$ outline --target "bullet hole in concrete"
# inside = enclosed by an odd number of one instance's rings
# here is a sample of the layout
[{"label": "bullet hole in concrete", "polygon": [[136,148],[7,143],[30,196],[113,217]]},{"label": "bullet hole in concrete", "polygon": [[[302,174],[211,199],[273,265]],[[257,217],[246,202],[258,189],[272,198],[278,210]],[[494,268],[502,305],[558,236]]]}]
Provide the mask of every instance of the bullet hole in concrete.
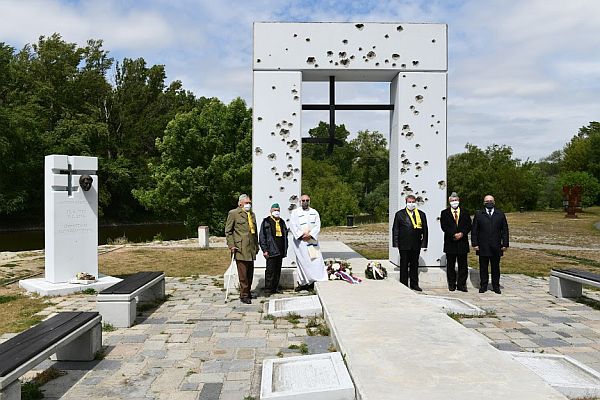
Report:
[{"label": "bullet hole in concrete", "polygon": [[293,127],[293,123],[289,122],[291,123],[288,123],[288,127]]},{"label": "bullet hole in concrete", "polygon": [[363,49],[364,48],[360,47],[359,46],[358,51],[362,51]]},{"label": "bullet hole in concrete", "polygon": [[272,86],[272,90],[275,90],[276,88],[276,86]]},{"label": "bullet hole in concrete", "polygon": [[433,128],[434,128],[434,124],[431,124],[430,127]]},{"label": "bullet hole in concrete", "polygon": [[404,78],[408,77],[406,75],[402,75],[403,79]]},{"label": "bullet hole in concrete", "polygon": [[401,68],[406,68],[406,64],[401,64]]},{"label": "bullet hole in concrete", "polygon": [[432,43],[436,43],[436,39],[432,39],[431,43],[432,41]]},{"label": "bullet hole in concrete", "polygon": [[301,151],[298,149],[297,148],[296,153],[299,153]]},{"label": "bullet hole in concrete", "polygon": [[431,114],[431,118],[435,118],[435,114]]},{"label": "bullet hole in concrete", "polygon": [[285,51],[288,51],[288,48],[285,48]]},{"label": "bullet hole in concrete", "polygon": [[400,32],[404,30],[404,28],[400,25],[398,26],[396,27],[398,28],[396,28],[398,32]]},{"label": "bullet hole in concrete", "polygon": [[414,136],[414,132],[410,131],[406,133],[406,137],[409,138],[413,137]]},{"label": "bullet hole in concrete", "polygon": [[292,116],[296,116],[297,115],[294,111],[294,113],[292,113]]},{"label": "bullet hole in concrete", "polygon": [[409,106],[410,111],[411,110],[414,110],[416,108],[414,107],[416,106],[413,105]]},{"label": "bullet hole in concrete", "polygon": [[305,42],[310,42],[310,38],[307,37],[305,40],[307,41]]},{"label": "bullet hole in concrete", "polygon": [[409,130],[410,128],[409,124],[404,124],[402,128],[402,130]]},{"label": "bullet hole in concrete", "polygon": [[334,65],[337,66],[339,65],[338,62],[335,62]]},{"label": "bullet hole in concrete", "polygon": [[364,28],[364,24],[360,23],[359,24],[355,24],[355,27],[360,30],[362,30]]},{"label": "bullet hole in concrete", "polygon": [[445,101],[446,99],[445,95],[443,98],[442,96],[442,100]]},{"label": "bullet hole in concrete", "polygon": [[392,63],[392,67],[396,67],[396,63]]},{"label": "bullet hole in concrete", "polygon": [[342,42],[344,44],[348,44],[348,40],[347,39],[343,39]]},{"label": "bullet hole in concrete", "polygon": [[385,58],[384,63],[388,64],[386,63],[389,63],[389,61],[390,60],[386,59]]},{"label": "bullet hole in concrete", "polygon": [[372,45],[372,49],[376,49],[376,48],[375,44],[373,47]]},{"label": "bullet hole in concrete", "polygon": [[415,178],[418,178],[420,176],[417,174],[415,174]]},{"label": "bullet hole in concrete", "polygon": [[277,169],[277,167],[273,166],[271,169],[272,172],[275,173],[276,173]]},{"label": "bullet hole in concrete", "polygon": [[276,180],[278,181],[282,181],[282,178],[280,177]]},{"label": "bullet hole in concrete", "polygon": [[399,59],[400,55],[396,53],[395,53],[393,54],[392,55],[392,59],[396,60]]},{"label": "bullet hole in concrete", "polygon": [[356,56],[352,55],[349,57],[351,60],[355,59],[355,57]]},{"label": "bullet hole in concrete", "polygon": [[294,139],[294,140],[291,141],[289,146],[290,146],[291,149],[296,149],[298,146],[298,141]]},{"label": "bullet hole in concrete", "polygon": [[388,36],[390,35],[386,34],[385,33],[384,38],[388,39],[390,37]]},{"label": "bullet hole in concrete", "polygon": [[438,124],[440,124],[440,120],[439,120],[435,122]]},{"label": "bullet hole in concrete", "polygon": [[415,88],[416,86],[416,84],[412,84],[412,87]]},{"label": "bullet hole in concrete", "polygon": [[402,192],[400,194],[401,196],[405,196],[403,195],[406,193]]},{"label": "bullet hole in concrete", "polygon": [[279,133],[281,136],[285,138],[289,136],[290,132],[290,130],[283,128],[282,128]]},{"label": "bullet hole in concrete", "polygon": [[271,161],[275,161],[276,159],[276,154],[274,153],[272,153],[268,155],[268,160]]},{"label": "bullet hole in concrete", "polygon": [[424,201],[422,197],[421,196],[417,196],[416,198],[416,202],[421,205],[424,204]]},{"label": "bullet hole in concrete", "polygon": [[289,170],[293,170],[293,165],[292,164],[288,164],[287,167]]},{"label": "bullet hole in concrete", "polygon": [[297,34],[293,34],[293,36],[294,38],[298,36]]},{"label": "bullet hole in concrete", "polygon": [[401,168],[400,172],[403,174],[407,172],[407,169],[403,168]]},{"label": "bullet hole in concrete", "polygon": [[377,62],[376,61],[375,66],[379,66],[379,62]]},{"label": "bullet hole in concrete", "polygon": [[296,94],[299,92],[295,89],[292,89],[291,92],[292,94]]},{"label": "bullet hole in concrete", "polygon": [[439,131],[435,131],[436,136],[438,133],[439,135]]},{"label": "bullet hole in concrete", "polygon": [[409,186],[405,185],[407,186],[404,186],[404,191],[410,192],[412,190]]},{"label": "bullet hole in concrete", "polygon": [[295,96],[294,95],[293,100],[298,101],[299,100],[299,96]]},{"label": "bullet hole in concrete", "polygon": [[419,111],[418,110],[414,110],[416,111],[413,111],[414,116],[415,115],[419,115]]},{"label": "bullet hole in concrete", "polygon": [[[285,153],[286,157],[290,155],[289,154],[291,153],[287,152]],[[288,146],[290,142],[287,142]]]},{"label": "bullet hole in concrete", "polygon": [[316,61],[315,57],[308,57],[306,61],[309,64],[314,64]]},{"label": "bullet hole in concrete", "polygon": [[329,63],[332,64],[333,64],[333,60],[329,60]]},{"label": "bullet hole in concrete", "polygon": [[327,51],[327,56],[329,57],[333,56],[333,51]]},{"label": "bullet hole in concrete", "polygon": [[286,171],[285,173],[284,171],[282,175],[284,179],[291,179],[293,176],[293,172],[289,171]]},{"label": "bullet hole in concrete", "polygon": [[419,144],[415,144],[416,149],[417,148],[420,148],[422,146]]},{"label": "bullet hole in concrete", "polygon": [[280,192],[281,192],[285,191],[285,187],[282,186],[279,188]]},{"label": "bullet hole in concrete", "polygon": [[415,95],[415,100],[419,103],[421,103],[423,100],[423,96],[421,95],[417,95],[416,97]]},{"label": "bullet hole in concrete", "polygon": [[276,135],[275,132],[272,131],[271,134],[271,136],[275,136]]},{"label": "bullet hole in concrete", "polygon": [[260,121],[263,119],[263,118],[259,116],[258,118],[257,116],[257,120]]},{"label": "bullet hole in concrete", "polygon": [[297,182],[297,179],[295,178],[294,177],[293,182]]},{"label": "bullet hole in concrete", "polygon": [[399,183],[404,184],[407,182],[404,180],[403,180]]},{"label": "bullet hole in concrete", "polygon": [[371,59],[375,57],[376,57],[376,53],[374,51],[370,51],[367,53],[367,57],[370,59]]},{"label": "bullet hole in concrete", "polygon": [[347,53],[345,52],[339,52],[338,56],[341,58],[346,58]]},{"label": "bullet hole in concrete", "polygon": [[440,180],[439,182],[438,180],[438,185],[440,189],[442,189],[446,188],[446,182],[444,180]]},{"label": "bullet hole in concrete", "polygon": [[427,90],[428,86],[424,86],[424,88],[423,86],[424,90]]},{"label": "bullet hole in concrete", "polygon": [[[429,165],[429,161],[425,160],[424,163],[425,166],[428,166]],[[422,192],[425,193],[425,191]]]},{"label": "bullet hole in concrete", "polygon": [[269,198],[272,199],[274,197],[271,195],[269,195]]},{"label": "bullet hole in concrete", "polygon": [[413,60],[412,63],[413,66],[417,66],[419,63],[419,61],[417,60]]},{"label": "bullet hole in concrete", "polygon": [[344,59],[340,60],[340,63],[345,66],[349,65],[349,61],[350,63],[349,59]]},{"label": "bullet hole in concrete", "polygon": [[297,202],[298,200],[298,196],[296,195],[292,195],[289,199],[290,202]]},{"label": "bullet hole in concrete", "polygon": [[290,161],[294,159],[293,158],[292,156],[288,156],[288,160]]},{"label": "bullet hole in concrete", "polygon": [[258,147],[256,147],[255,150],[255,154],[257,155],[261,155],[263,152],[262,148]]},{"label": "bullet hole in concrete", "polygon": [[320,66],[317,64],[315,64],[314,67],[317,68]]},{"label": "bullet hole in concrete", "polygon": [[255,61],[258,63],[262,62],[261,61],[261,59],[259,58]]},{"label": "bullet hole in concrete", "polygon": [[423,199],[426,201],[428,201],[428,198],[426,197]]},{"label": "bullet hole in concrete", "polygon": [[407,159],[405,159],[401,161],[402,164],[406,166],[409,165],[411,165],[411,162]]}]

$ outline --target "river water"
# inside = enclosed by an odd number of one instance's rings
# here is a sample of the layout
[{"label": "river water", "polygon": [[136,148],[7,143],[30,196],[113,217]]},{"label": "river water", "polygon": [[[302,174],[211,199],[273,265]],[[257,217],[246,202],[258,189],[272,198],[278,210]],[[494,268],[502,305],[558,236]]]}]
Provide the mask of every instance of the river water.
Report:
[{"label": "river water", "polygon": [[[196,235],[190,235],[187,231],[182,223],[154,223],[152,224],[141,224],[113,225],[99,226],[99,244],[106,244],[110,241],[114,241],[119,238],[127,238],[127,242],[142,242],[151,241],[158,236],[163,240],[176,240],[183,239]],[[44,229],[29,230],[6,232],[0,232],[0,251],[14,251],[35,250],[44,248]]]}]

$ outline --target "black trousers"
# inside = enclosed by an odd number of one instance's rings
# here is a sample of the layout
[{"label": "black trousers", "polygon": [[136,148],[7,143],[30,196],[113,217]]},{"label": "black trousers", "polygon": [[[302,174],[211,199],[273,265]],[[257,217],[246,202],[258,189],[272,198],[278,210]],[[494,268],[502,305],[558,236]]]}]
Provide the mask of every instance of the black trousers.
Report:
[{"label": "black trousers", "polygon": [[266,260],[265,283],[265,290],[270,291],[274,293],[277,291],[281,274],[283,256],[277,256],[275,257],[268,257]]},{"label": "black trousers", "polygon": [[418,269],[419,261],[420,249],[412,249],[410,250],[399,250],[400,256],[400,282],[406,286],[409,286],[409,277],[410,279],[410,287],[418,287]]},{"label": "black trousers", "polygon": [[488,264],[491,264],[491,269],[492,285],[493,289],[500,289],[500,255],[490,257],[479,256],[480,276],[481,287],[487,289],[488,285]]},{"label": "black trousers", "polygon": [[[466,287],[468,272],[467,253],[461,254],[454,254],[446,253],[447,265],[446,269],[447,277],[448,284],[449,288],[462,288]],[[455,270],[455,265],[458,261],[458,275]]]}]

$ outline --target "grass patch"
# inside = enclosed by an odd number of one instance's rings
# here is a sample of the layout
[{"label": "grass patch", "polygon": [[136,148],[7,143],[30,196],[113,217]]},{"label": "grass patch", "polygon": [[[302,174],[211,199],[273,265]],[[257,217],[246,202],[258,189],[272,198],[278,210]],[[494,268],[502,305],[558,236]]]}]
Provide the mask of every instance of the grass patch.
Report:
[{"label": "grass patch", "polygon": [[[564,258],[585,266],[592,267],[600,269],[600,261],[586,258],[570,254],[567,252],[562,252],[564,253],[553,251],[549,251],[547,253],[555,256]],[[594,252],[596,256],[598,256],[598,252]]]},{"label": "grass patch", "polygon": [[580,303],[588,306],[596,310],[600,310],[600,301],[599,301],[585,296],[581,296],[576,299],[576,303]]},{"label": "grass patch", "polygon": [[117,328],[112,325],[113,324],[107,323],[106,322],[102,324],[102,331],[105,332],[111,332],[116,330]]},{"label": "grass patch", "polygon": [[106,357],[106,353],[104,348],[101,348],[101,349],[97,351],[94,357],[94,361],[95,360],[99,361],[104,359]]},{"label": "grass patch", "polygon": [[97,292],[96,290],[92,288],[89,288],[82,291],[81,292],[82,294],[89,295],[93,295],[97,294]]},{"label": "grass patch", "polygon": [[270,314],[267,314],[262,318],[266,320],[271,320],[275,321],[277,320],[277,316],[276,318],[275,316]]},{"label": "grass patch", "polygon": [[284,354],[281,350],[276,354],[277,356],[277,357],[281,358],[285,355]]},{"label": "grass patch", "polygon": [[15,263],[6,263],[8,264],[4,264],[0,266],[0,268],[11,268],[16,267],[19,265]]},{"label": "grass patch", "polygon": [[35,377],[21,385],[21,400],[32,400],[43,399],[44,397],[43,391],[41,390],[41,386],[57,378],[66,374],[66,372],[57,369],[53,367],[51,367],[40,373],[38,373]]},{"label": "grass patch", "polygon": [[352,249],[364,257],[371,260],[375,260],[388,259],[389,255],[389,251],[387,247],[388,246],[384,247],[379,244],[368,244],[358,243],[354,244],[349,244]]},{"label": "grass patch", "polygon": [[332,342],[328,348],[328,351],[331,352],[336,352],[337,350],[333,343]]},{"label": "grass patch", "polygon": [[288,346],[288,349],[293,350],[299,350],[301,354],[305,355],[308,354],[308,346],[305,344],[307,343],[302,343],[299,345],[293,344]]},{"label": "grass patch", "polygon": [[447,315],[451,318],[458,322],[463,319],[485,318],[497,318],[496,312],[492,311],[486,311],[485,314],[481,315],[471,315],[458,313],[448,312]]},{"label": "grass patch", "polygon": [[40,322],[45,317],[34,315],[44,309],[47,305],[42,297],[30,297],[19,293],[14,289],[3,289],[0,293],[0,299],[4,299],[1,303],[9,303],[10,305],[0,307],[0,334],[19,332],[23,331]]},{"label": "grass patch", "polygon": [[330,330],[326,323],[322,318],[318,317],[311,317],[308,322],[306,326],[307,336],[330,336]]},{"label": "grass patch", "polygon": [[231,262],[229,249],[223,248],[206,249],[194,248],[155,248],[125,247],[99,256],[99,271],[107,275],[116,276],[128,275],[142,271],[163,271],[166,276],[175,277],[198,275],[222,275],[226,270]]},{"label": "grass patch", "polygon": [[300,322],[300,315],[296,313],[292,312],[289,312],[286,317],[284,317],[286,320],[292,324],[296,325],[297,324]]}]

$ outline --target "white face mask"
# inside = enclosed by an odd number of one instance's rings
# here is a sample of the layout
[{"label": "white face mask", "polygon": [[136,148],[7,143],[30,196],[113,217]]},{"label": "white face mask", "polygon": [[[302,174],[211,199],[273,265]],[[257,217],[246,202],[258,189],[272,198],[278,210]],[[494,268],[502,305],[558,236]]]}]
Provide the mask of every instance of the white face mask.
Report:
[{"label": "white face mask", "polygon": [[279,218],[280,216],[280,211],[274,211],[270,214],[275,218]]},{"label": "white face mask", "polygon": [[450,201],[450,206],[454,209],[458,208],[460,202],[458,201]]},{"label": "white face mask", "polygon": [[416,208],[416,203],[407,203],[406,206],[407,209],[412,211],[413,210]]},{"label": "white face mask", "polygon": [[247,203],[243,205],[243,209],[246,211],[250,211],[252,207],[251,203]]}]

